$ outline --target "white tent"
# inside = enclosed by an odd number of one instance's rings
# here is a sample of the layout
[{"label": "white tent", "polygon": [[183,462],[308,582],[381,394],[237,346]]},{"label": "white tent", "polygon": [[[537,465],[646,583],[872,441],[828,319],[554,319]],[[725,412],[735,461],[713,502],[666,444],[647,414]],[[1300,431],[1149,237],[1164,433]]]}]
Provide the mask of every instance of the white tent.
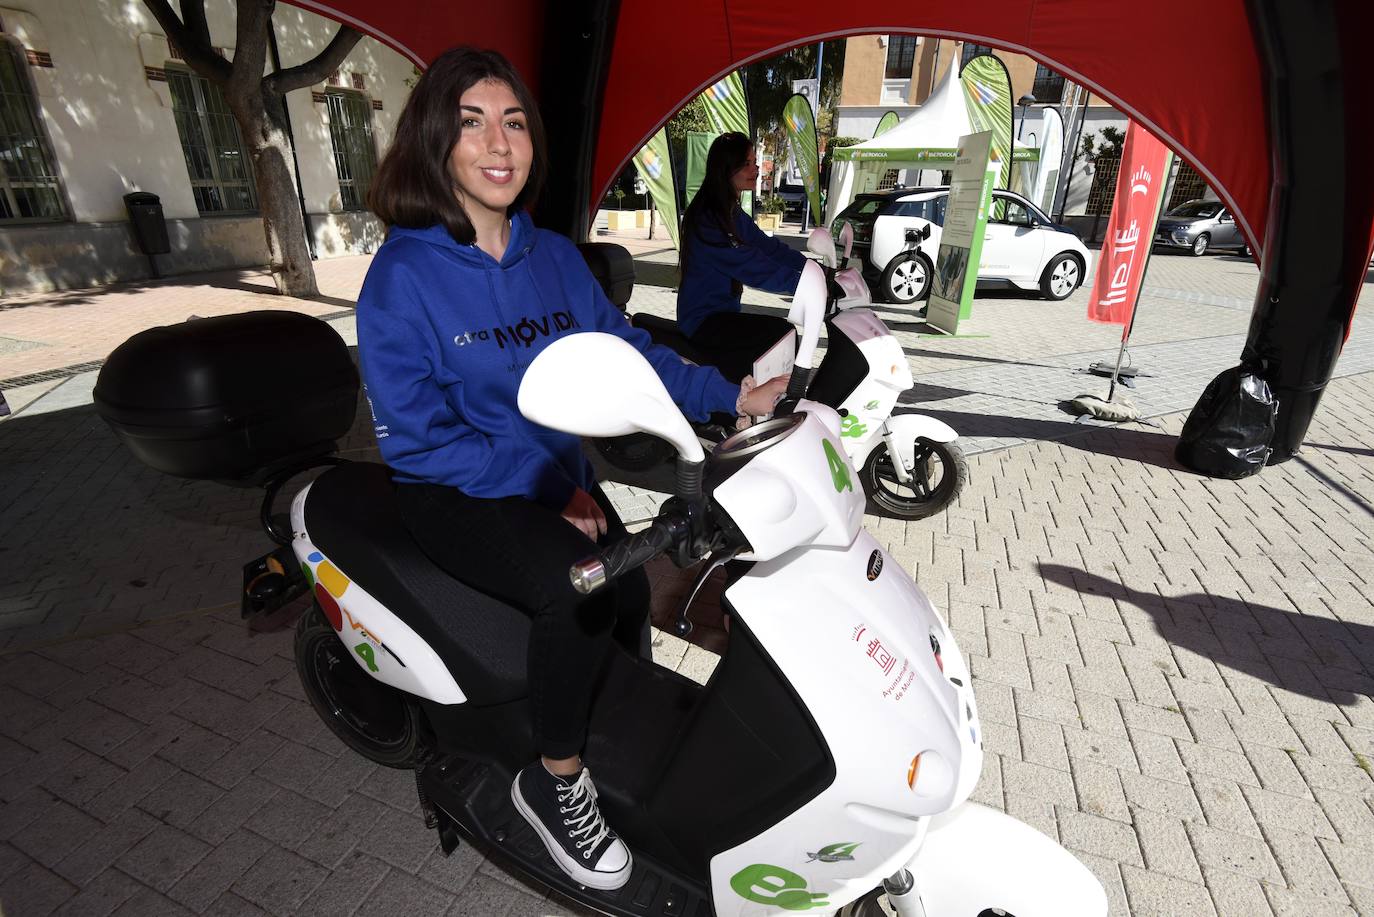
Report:
[{"label": "white tent", "polygon": [[[960,138],[973,132],[961,83],[952,66],[925,103],[903,121],[885,133],[862,143],[836,150],[832,157],[831,175],[827,194],[826,225],[859,194],[875,191],[888,169],[927,169],[940,170],[951,168],[957,154]],[[1016,150],[1015,159],[1036,159],[1035,151],[1024,147]]]}]

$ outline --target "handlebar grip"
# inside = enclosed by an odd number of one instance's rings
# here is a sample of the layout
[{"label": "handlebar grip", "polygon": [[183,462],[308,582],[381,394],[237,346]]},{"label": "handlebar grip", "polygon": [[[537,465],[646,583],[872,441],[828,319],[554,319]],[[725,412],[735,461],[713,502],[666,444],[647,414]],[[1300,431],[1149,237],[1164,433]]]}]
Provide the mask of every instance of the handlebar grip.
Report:
[{"label": "handlebar grip", "polygon": [[590,594],[621,575],[642,565],[671,547],[675,539],[674,528],[662,520],[656,520],[647,530],[631,535],[602,552],[575,563],[570,570],[570,580],[576,591],[584,595]]},{"label": "handlebar grip", "polygon": [[804,397],[809,386],[812,369],[794,366],[791,373],[785,395],[786,400],[795,401]]}]

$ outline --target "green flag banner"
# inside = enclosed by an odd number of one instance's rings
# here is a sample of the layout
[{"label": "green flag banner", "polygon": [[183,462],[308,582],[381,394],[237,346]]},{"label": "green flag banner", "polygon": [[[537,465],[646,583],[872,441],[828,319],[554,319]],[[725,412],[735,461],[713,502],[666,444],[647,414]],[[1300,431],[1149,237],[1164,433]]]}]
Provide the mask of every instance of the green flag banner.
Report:
[{"label": "green flag banner", "polygon": [[[728,132],[736,132],[749,135],[747,99],[739,73],[735,71],[708,87],[699,98],[712,126],[711,141],[716,136]],[[699,177],[694,185],[691,178],[693,165],[691,158],[692,148],[689,144],[688,199],[689,203],[700,184]],[[752,213],[752,192],[745,192],[741,198],[741,205],[746,213]],[[704,172],[704,153],[701,167]]]},{"label": "green flag banner", "polygon": [[896,112],[889,110],[882,117],[878,123],[874,132],[873,137],[878,137],[897,125],[900,119]]},{"label": "green flag banner", "polygon": [[998,58],[989,54],[981,54],[969,60],[960,73],[960,77],[972,128],[975,132],[988,131],[992,132],[991,157],[993,162],[999,164],[996,181],[996,188],[1008,188],[1011,176],[1013,122],[1011,85],[1005,64]]},{"label": "green flag banner", "polygon": [[819,189],[819,177],[818,148],[813,114],[807,99],[800,94],[794,94],[784,106],[783,118],[794,160],[801,175],[813,216],[819,221],[821,213]]},{"label": "green flag banner", "polygon": [[686,159],[684,206],[689,206],[700,188],[704,178],[710,148],[717,135],[712,133],[697,131],[691,131],[687,133],[685,148]]},{"label": "green flag banner", "polygon": [[746,98],[738,72],[732,72],[708,88],[700,97],[708,117],[711,121],[713,132],[717,134],[729,132],[749,133],[748,116]]},{"label": "green flag banner", "polygon": [[648,187],[655,206],[662,215],[664,223],[675,248],[679,246],[679,229],[676,192],[666,128],[658,131],[634,157],[635,166]]}]

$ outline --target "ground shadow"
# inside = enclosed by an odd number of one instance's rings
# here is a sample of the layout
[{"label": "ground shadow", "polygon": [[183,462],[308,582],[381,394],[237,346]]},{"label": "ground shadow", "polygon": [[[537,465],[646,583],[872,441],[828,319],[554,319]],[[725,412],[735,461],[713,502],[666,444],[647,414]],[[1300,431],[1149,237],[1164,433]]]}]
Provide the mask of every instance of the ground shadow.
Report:
[{"label": "ground shadow", "polygon": [[[1063,421],[935,409],[918,411],[948,424],[963,438],[987,437],[1059,442],[1068,447],[1089,453],[1145,463],[1162,468],[1196,474],[1177,462],[1172,455],[1177,441],[1174,435],[1139,428],[1133,424],[1083,424],[1067,418]],[[917,413],[899,410],[893,413]]]},{"label": "ground shadow", "polygon": [[1362,456],[1374,456],[1374,449],[1364,448],[1359,448],[1330,444],[1305,442],[1302,444],[1304,448],[1312,448],[1327,451],[1333,451]]},{"label": "ground shadow", "polygon": [[[1138,591],[1101,576],[1067,566],[1041,563],[1037,569],[1046,580],[1085,593],[1106,596],[1133,605],[1150,614],[1157,632],[1170,643],[1275,686],[1313,698],[1347,706],[1363,703],[1374,690],[1374,678],[1370,678],[1370,662],[1374,657],[1374,626],[1313,616],[1218,595],[1195,593],[1169,597]],[[1318,678],[1312,667],[1322,669]]]},{"label": "ground shadow", "polygon": [[1374,510],[1362,496],[1343,484],[1318,469],[1310,462],[1300,456],[1295,456],[1294,460],[1309,473],[1329,489],[1338,492],[1358,508],[1362,510],[1369,515],[1374,516]]},{"label": "ground shadow", "polygon": [[[35,294],[0,302],[0,311],[9,311],[33,307],[61,308],[91,304],[112,294],[129,293],[173,287],[206,287],[275,296],[280,295],[276,286],[260,272],[250,269],[237,269],[223,271],[203,272],[113,283],[102,286]],[[353,310],[356,305],[354,300],[323,295],[301,299]],[[194,312],[194,301],[187,303],[188,311]]]}]

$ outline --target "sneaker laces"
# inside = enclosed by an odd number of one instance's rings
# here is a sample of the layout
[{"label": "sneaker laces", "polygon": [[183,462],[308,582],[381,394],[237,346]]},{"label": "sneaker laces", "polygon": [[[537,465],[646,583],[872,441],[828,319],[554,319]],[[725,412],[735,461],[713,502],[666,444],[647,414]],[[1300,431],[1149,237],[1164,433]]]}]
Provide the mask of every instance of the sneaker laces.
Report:
[{"label": "sneaker laces", "polygon": [[564,825],[571,828],[570,836],[579,838],[576,844],[577,849],[588,848],[592,849],[611,833],[596,805],[597,792],[592,782],[589,769],[584,767],[576,781],[571,784],[561,784],[559,793],[560,813],[566,815],[573,814],[577,817],[564,819]]}]

